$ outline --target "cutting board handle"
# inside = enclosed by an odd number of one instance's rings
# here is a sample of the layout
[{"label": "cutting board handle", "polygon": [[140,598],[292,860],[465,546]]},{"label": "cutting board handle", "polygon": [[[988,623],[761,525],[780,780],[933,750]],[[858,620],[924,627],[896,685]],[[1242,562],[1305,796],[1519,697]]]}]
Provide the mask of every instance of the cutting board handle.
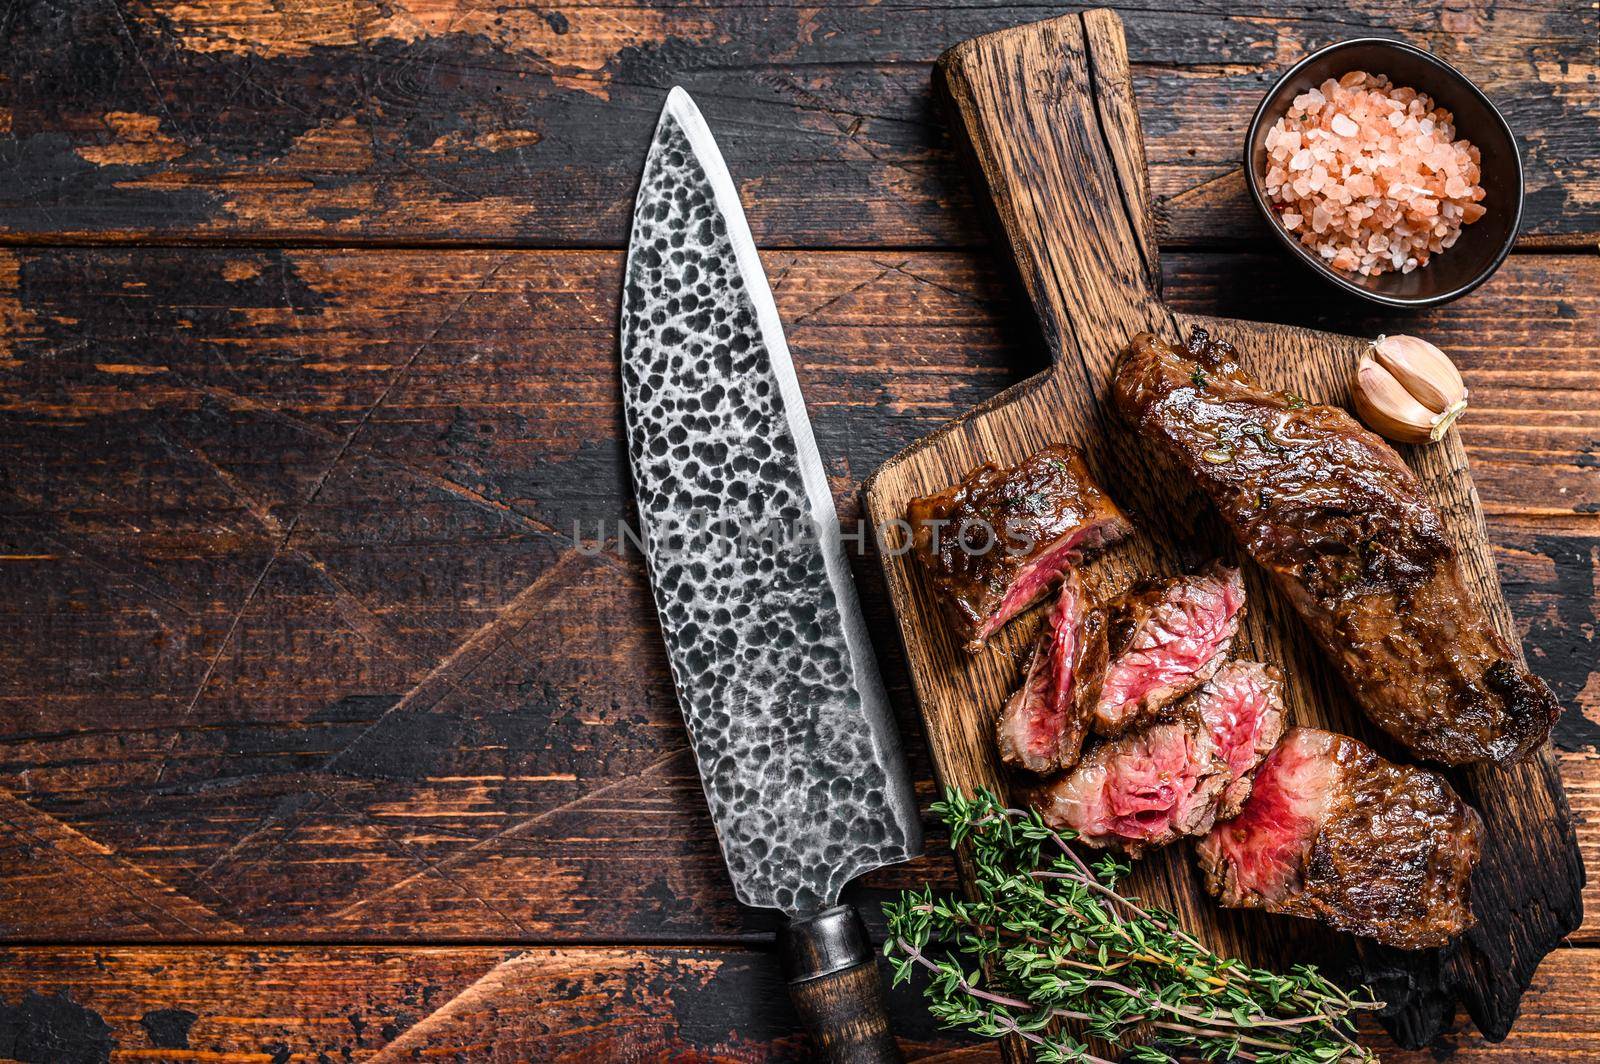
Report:
[{"label": "cutting board handle", "polygon": [[1100,361],[1106,354],[1075,351],[1077,333],[1130,337],[1143,329],[1170,334],[1175,328],[1159,297],[1160,272],[1143,150],[1122,25],[1114,11],[1097,9],[996,32],[962,43],[940,57],[936,76],[952,107],[957,134],[964,139],[988,189],[1023,282],[1032,299],[1053,360]]}]

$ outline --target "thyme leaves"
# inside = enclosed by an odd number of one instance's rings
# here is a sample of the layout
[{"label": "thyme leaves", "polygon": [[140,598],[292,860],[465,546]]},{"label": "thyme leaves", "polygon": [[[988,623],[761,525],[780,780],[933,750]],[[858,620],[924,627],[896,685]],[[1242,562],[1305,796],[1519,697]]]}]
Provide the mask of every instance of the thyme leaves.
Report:
[{"label": "thyme leaves", "polygon": [[1107,1064],[1090,1043],[1114,1046],[1124,1060],[1144,1064],[1171,1064],[1181,1057],[1280,1064],[1332,1064],[1376,1059],[1354,1040],[1353,1014],[1383,1007],[1366,994],[1349,994],[1306,965],[1295,966],[1287,975],[1251,967],[1213,952],[1179,926],[1177,919],[1117,890],[1129,867],[1108,855],[1087,863],[1069,844],[1070,835],[1046,827],[1036,812],[1009,808],[982,789],[970,797],[951,790],[934,808],[950,828],[954,845],[969,844],[977,875],[972,900],[938,898],[928,889],[909,892],[887,907],[889,936],[885,949],[899,984],[920,969],[929,975],[925,992],[931,1012],[944,1023],[994,1038],[1017,1036],[1031,1043],[1042,1064]]}]

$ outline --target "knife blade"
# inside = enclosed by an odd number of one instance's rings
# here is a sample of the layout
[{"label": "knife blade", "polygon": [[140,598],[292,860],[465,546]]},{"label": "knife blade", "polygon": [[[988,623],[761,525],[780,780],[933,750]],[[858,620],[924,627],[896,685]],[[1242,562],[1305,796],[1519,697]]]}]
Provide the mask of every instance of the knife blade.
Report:
[{"label": "knife blade", "polygon": [[[840,535],[839,522],[773,299],[735,188],[705,120],[685,91],[674,87],[660,115],[637,196],[625,272],[620,326],[622,391],[630,462],[647,565],[674,681],[723,855],[740,902],[785,912],[790,987],[850,971],[862,995],[877,988],[869,956],[861,979],[865,937],[858,918],[836,906],[842,885],[864,872],[921,853],[920,821],[889,704],[878,672]],[[877,1060],[861,1042],[845,1060]],[[829,1030],[812,1028],[826,1050]]]}]

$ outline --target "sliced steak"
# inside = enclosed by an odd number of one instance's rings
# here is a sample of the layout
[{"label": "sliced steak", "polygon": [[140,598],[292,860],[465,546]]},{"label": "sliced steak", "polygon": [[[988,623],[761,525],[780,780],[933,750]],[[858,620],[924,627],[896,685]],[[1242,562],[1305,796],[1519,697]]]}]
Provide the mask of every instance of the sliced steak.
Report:
[{"label": "sliced steak", "polygon": [[1204,721],[1220,755],[1227,765],[1231,779],[1220,800],[1218,819],[1235,817],[1251,793],[1253,772],[1279,741],[1285,729],[1281,675],[1276,668],[1256,661],[1238,660],[1225,663],[1189,699]]},{"label": "sliced steak", "polygon": [[1100,734],[1114,737],[1193,691],[1217,670],[1237,633],[1245,594],[1239,569],[1213,563],[1205,572],[1142,585],[1111,606],[1110,639],[1111,658],[1094,713],[1094,730]]},{"label": "sliced steak", "polygon": [[1210,681],[1173,710],[1171,718],[1152,723],[1095,747],[1072,771],[1035,793],[1035,803],[1050,826],[1073,829],[1089,845],[1119,847],[1134,857],[1185,836],[1205,834],[1219,817],[1233,816],[1250,793],[1250,776],[1282,733],[1284,725],[1280,677],[1276,669],[1257,662],[1232,662],[1218,669]]},{"label": "sliced steak", "polygon": [[997,741],[1002,761],[1041,775],[1072,768],[1078,762],[1104,672],[1107,654],[1105,613],[1088,607],[1077,572],[1068,572],[1040,635],[1022,685],[1008,701],[997,723]]},{"label": "sliced steak", "polygon": [[1209,830],[1230,779],[1226,763],[1197,713],[1183,712],[1171,720],[1159,722],[1098,746],[1080,761],[1074,770],[1036,793],[1034,803],[1051,827],[1072,829],[1087,844],[1098,847],[1115,846],[1135,857],[1187,835],[1201,834]]},{"label": "sliced steak", "polygon": [[1196,330],[1182,349],[1141,333],[1117,364],[1114,401],[1125,419],[1198,480],[1251,556],[1274,576],[1373,721],[1420,756],[1451,765],[1487,761],[1514,763],[1545,741],[1560,709],[1545,685],[1532,676],[1468,591],[1460,560],[1419,480],[1390,446],[1338,408],[1310,405],[1290,394],[1267,391],[1238,365],[1232,348]]},{"label": "sliced steak", "polygon": [[961,483],[941,493],[912,500],[907,511],[914,551],[927,569],[968,650],[980,651],[991,634],[1045,595],[1082,554],[1127,535],[1131,528],[1120,510],[1091,479],[1079,450],[1058,443],[1044,448],[1009,470],[986,464],[970,472]]},{"label": "sliced steak", "polygon": [[1218,825],[1197,847],[1208,889],[1228,907],[1252,908],[1305,917],[1399,948],[1440,947],[1474,924],[1469,901],[1470,876],[1480,856],[1481,821],[1440,776],[1427,770],[1391,764],[1355,739],[1317,729],[1295,728],[1289,732],[1256,773],[1253,792],[1237,818]]}]

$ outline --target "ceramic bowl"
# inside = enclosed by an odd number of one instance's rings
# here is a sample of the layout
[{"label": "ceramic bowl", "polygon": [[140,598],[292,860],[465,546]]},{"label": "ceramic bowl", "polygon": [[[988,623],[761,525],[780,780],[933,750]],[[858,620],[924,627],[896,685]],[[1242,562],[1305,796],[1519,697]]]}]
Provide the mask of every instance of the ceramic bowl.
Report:
[{"label": "ceramic bowl", "polygon": [[[1365,38],[1341,42],[1317,51],[1290,68],[1265,95],[1250,124],[1244,146],[1244,163],[1250,195],[1271,231],[1291,254],[1328,282],[1360,298],[1391,307],[1408,308],[1438,305],[1465,295],[1486,281],[1504,260],[1515,242],[1522,214],[1524,185],[1518,146],[1509,125],[1484,93],[1455,68],[1420,48],[1389,39]],[[1331,78],[1336,79],[1355,69],[1388,76],[1394,85],[1413,87],[1453,114],[1458,138],[1465,138],[1480,149],[1485,216],[1464,228],[1456,244],[1409,274],[1392,272],[1370,277],[1332,267],[1282,226],[1265,189],[1266,135],[1299,94]]]}]

